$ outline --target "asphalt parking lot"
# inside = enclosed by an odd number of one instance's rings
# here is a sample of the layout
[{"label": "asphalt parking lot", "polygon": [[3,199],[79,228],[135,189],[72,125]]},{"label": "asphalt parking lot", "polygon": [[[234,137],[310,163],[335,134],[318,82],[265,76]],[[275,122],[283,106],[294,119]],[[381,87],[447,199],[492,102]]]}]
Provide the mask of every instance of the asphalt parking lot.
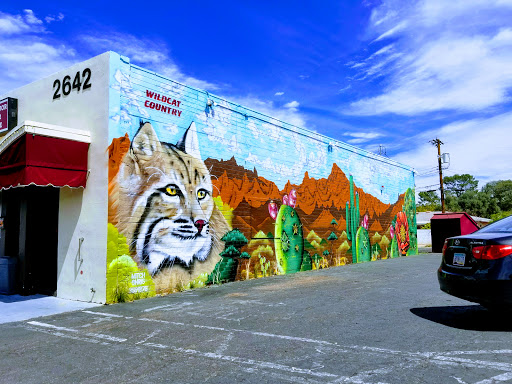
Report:
[{"label": "asphalt parking lot", "polygon": [[104,306],[0,325],[1,338],[0,383],[39,383],[43,382],[132,383],[136,382],[191,383],[201,382],[216,383],[479,383],[512,382],[512,320],[491,314],[480,306],[446,295],[439,290],[435,271],[440,263],[440,254],[422,254],[402,258],[227,284],[129,303]]}]

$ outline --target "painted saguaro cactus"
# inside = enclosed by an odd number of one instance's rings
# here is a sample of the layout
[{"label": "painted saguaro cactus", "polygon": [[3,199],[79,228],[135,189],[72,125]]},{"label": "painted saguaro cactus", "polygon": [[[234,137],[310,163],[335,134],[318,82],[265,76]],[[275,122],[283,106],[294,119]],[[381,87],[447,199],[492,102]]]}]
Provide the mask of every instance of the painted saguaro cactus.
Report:
[{"label": "painted saguaro cactus", "polygon": [[[301,267],[304,248],[303,228],[299,217],[294,207],[296,204],[297,198],[296,191],[292,190],[289,195],[283,196],[283,202],[276,217],[275,230],[275,244],[276,256],[279,272],[284,273],[294,273],[299,271]],[[269,204],[269,212],[272,214]]]},{"label": "painted saguaro cactus", "polygon": [[415,197],[415,193],[414,189],[409,188],[406,192],[404,199],[403,211],[407,217],[409,233],[410,241],[409,239],[410,245],[406,255],[412,255],[417,254],[417,235],[416,212]]},{"label": "painted saguaro cactus", "polygon": [[346,231],[348,240],[351,241],[351,250],[354,264],[357,260],[356,244],[357,230],[358,226],[360,217],[359,210],[359,196],[356,191],[354,198],[354,189],[353,178],[350,174],[350,202],[346,202]]}]

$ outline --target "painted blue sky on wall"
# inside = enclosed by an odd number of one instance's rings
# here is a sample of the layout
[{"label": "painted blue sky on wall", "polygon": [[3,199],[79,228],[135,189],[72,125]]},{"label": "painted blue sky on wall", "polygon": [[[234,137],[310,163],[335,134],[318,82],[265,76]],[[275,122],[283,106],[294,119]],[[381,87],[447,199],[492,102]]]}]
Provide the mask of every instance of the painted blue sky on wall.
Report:
[{"label": "painted blue sky on wall", "polygon": [[[203,159],[209,157],[226,160],[234,156],[238,163],[249,170],[256,169],[259,175],[272,180],[281,190],[288,181],[300,185],[307,170],[309,177],[322,178],[329,176],[334,162],[348,175],[352,174],[357,185],[386,203],[395,203],[399,195],[415,184],[411,168],[355,147],[264,115],[240,105],[200,90],[186,86],[136,66],[130,65],[128,58],[112,53],[110,68],[110,86],[111,92],[109,140],[124,136],[126,132],[132,139],[138,129],[140,120],[150,121],[162,142],[176,143],[193,120],[198,128],[200,151]],[[208,100],[213,101],[212,105],[208,107]]]},{"label": "painted blue sky on wall", "polygon": [[374,152],[382,145],[389,157],[413,166],[420,172],[416,180],[418,189],[437,184],[436,165],[436,149],[427,142],[437,136],[444,142],[443,151],[451,154],[451,164],[445,174],[472,173],[482,182],[498,179],[512,179],[512,171],[508,165],[510,127],[512,123],[510,91],[512,87],[512,2],[500,0],[447,1],[443,0],[353,0],[333,2],[220,2],[166,2],[156,0],[145,5],[127,6],[126,2],[102,2],[94,0],[79,3],[56,1],[51,2],[6,0],[2,2],[0,14],[0,44],[9,48],[0,54],[0,94],[108,50],[113,50],[131,58],[133,63],[182,82],[203,89],[296,125],[305,127]]}]

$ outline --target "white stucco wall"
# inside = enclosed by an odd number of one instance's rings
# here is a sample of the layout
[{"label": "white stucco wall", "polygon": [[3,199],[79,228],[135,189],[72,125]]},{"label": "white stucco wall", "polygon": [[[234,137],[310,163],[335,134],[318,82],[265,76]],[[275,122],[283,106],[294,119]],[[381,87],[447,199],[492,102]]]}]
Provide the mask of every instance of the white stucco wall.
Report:
[{"label": "white stucco wall", "polygon": [[429,229],[418,229],[417,234],[417,235],[418,246],[431,246],[432,242],[431,237],[431,230]]},{"label": "white stucco wall", "polygon": [[[65,187],[60,190],[58,248],[58,272],[57,297],[86,301],[105,303],[106,273],[108,174],[108,138],[109,52],[101,55],[68,68],[48,77],[8,93],[0,98],[13,97],[18,99],[18,123],[29,120],[89,131],[91,135],[91,143],[88,155],[88,167],[90,171],[85,189],[72,189]],[[55,79],[61,80],[68,74],[72,82],[78,70],[82,75],[84,68],[91,68],[90,89],[72,90],[69,95],[64,96],[61,89],[61,98],[53,100]],[[78,253],[80,237],[84,239],[80,249],[80,259]]]}]

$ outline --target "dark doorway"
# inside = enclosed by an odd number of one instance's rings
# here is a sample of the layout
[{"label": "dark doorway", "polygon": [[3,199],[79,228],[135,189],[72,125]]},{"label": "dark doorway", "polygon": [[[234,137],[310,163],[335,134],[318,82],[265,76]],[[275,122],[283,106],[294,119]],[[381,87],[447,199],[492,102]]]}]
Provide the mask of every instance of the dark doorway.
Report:
[{"label": "dark doorway", "polygon": [[15,188],[3,191],[2,204],[5,208],[5,256],[17,256],[18,293],[24,295],[37,294],[55,295],[57,286],[58,221],[59,201],[59,189],[52,187],[27,186],[22,188]]}]

